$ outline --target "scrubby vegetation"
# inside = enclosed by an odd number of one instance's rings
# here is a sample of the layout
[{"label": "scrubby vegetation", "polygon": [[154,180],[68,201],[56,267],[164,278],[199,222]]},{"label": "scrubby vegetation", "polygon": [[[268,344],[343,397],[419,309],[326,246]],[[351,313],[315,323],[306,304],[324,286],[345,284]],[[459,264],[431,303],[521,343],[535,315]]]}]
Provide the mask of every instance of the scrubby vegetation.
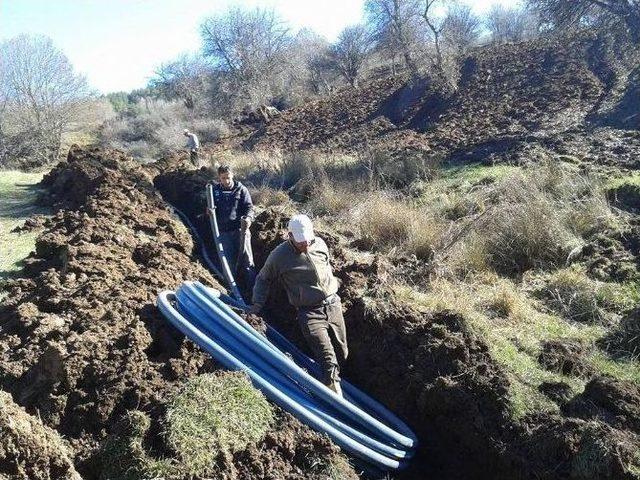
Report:
[{"label": "scrubby vegetation", "polygon": [[[246,154],[225,157],[224,161],[236,165],[249,182],[258,181],[258,203],[283,205],[296,200],[298,210],[306,211],[323,224],[348,236],[356,247],[397,257],[414,256],[424,263],[423,276],[402,276],[389,280],[392,295],[427,311],[459,312],[488,344],[493,357],[509,372],[513,418],[540,411],[557,411],[558,405],[545,392],[546,385],[565,384],[569,392],[579,393],[590,375],[599,372],[640,385],[640,366],[623,358],[612,358],[597,346],[608,339],[609,327],[634,308],[639,298],[634,282],[593,279],[585,267],[583,251],[594,239],[627,229],[628,215],[610,205],[607,199],[612,186],[605,175],[580,171],[571,163],[531,163],[523,165],[432,167],[428,178],[415,169],[402,189],[380,189],[389,174],[369,169],[370,159],[365,156],[324,155],[285,157],[278,153],[270,159],[262,153],[259,161],[247,163]],[[406,176],[410,172],[397,162],[395,167]],[[279,201],[262,202],[265,194]]]}]

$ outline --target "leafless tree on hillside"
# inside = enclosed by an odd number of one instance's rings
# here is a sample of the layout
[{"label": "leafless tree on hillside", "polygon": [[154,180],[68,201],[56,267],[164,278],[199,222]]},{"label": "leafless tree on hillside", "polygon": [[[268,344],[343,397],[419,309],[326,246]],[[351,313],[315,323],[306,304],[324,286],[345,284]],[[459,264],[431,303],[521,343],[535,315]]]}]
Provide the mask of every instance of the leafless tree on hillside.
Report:
[{"label": "leafless tree on hillside", "polygon": [[362,24],[344,28],[335,44],[331,46],[329,56],[330,62],[334,69],[340,73],[353,87],[357,87],[358,78],[362,68],[371,50],[372,40],[370,34]]},{"label": "leafless tree on hillside", "polygon": [[203,44],[203,53],[211,62],[214,68],[234,81],[234,88],[240,96],[258,92],[264,95],[271,78],[280,74],[287,63],[286,53],[292,41],[289,29],[274,10],[257,8],[253,10],[234,8],[224,13],[208,18],[202,23],[200,31]]},{"label": "leafless tree on hillside", "polygon": [[377,38],[378,44],[393,56],[397,50],[402,55],[405,65],[415,78],[419,74],[414,52],[418,38],[418,23],[419,13],[417,0],[367,0],[365,7],[368,22]]},{"label": "leafless tree on hillside", "polygon": [[91,96],[90,90],[84,77],[74,73],[72,65],[64,54],[54,46],[51,40],[42,36],[22,35],[0,43],[0,106],[2,110],[0,137],[7,155],[18,157],[37,157],[40,163],[45,163],[56,159],[60,149],[63,134],[77,118]]},{"label": "leafless tree on hillside", "polygon": [[421,0],[421,15],[431,34],[434,45],[436,55],[435,62],[435,66],[439,73],[443,75],[443,55],[441,41],[442,41],[441,36],[445,26],[445,21],[443,17],[439,16],[434,13],[435,8],[440,0]]},{"label": "leafless tree on hillside", "polygon": [[590,19],[604,16],[618,24],[624,25],[625,29],[632,41],[636,44],[640,44],[640,0],[527,0],[530,7],[538,12],[544,21],[551,26],[560,28],[583,23],[589,23]]},{"label": "leafless tree on hillside", "polygon": [[327,92],[331,90],[331,83],[336,74],[332,64],[330,47],[319,51],[312,56],[308,61],[309,82],[313,93],[319,94],[323,92]]},{"label": "leafless tree on hillside", "polygon": [[169,100],[179,98],[189,110],[193,109],[198,101],[204,97],[207,84],[207,75],[210,73],[203,59],[194,55],[183,54],[173,61],[167,63],[163,63],[155,72],[155,76],[149,81],[149,86],[159,92],[161,96]]},{"label": "leafless tree on hillside", "polygon": [[[302,29],[295,35],[287,52],[288,65],[283,78],[282,90],[287,92],[287,103],[297,103],[309,93],[318,94],[328,91],[331,83],[338,77],[326,64],[318,63],[317,59],[322,57],[326,60],[326,56],[331,44],[323,37],[309,29]],[[279,105],[280,109],[289,105]]]},{"label": "leafless tree on hillside", "polygon": [[481,34],[482,21],[472,10],[468,5],[455,5],[449,9],[445,18],[442,33],[444,42],[446,46],[456,52],[458,56],[462,55],[473,45],[477,42]]},{"label": "leafless tree on hillside", "polygon": [[488,13],[485,19],[485,25],[492,35],[492,39],[494,43],[517,42],[533,36],[537,28],[536,22],[532,14],[523,8],[513,7],[508,8],[501,5],[494,5]]}]

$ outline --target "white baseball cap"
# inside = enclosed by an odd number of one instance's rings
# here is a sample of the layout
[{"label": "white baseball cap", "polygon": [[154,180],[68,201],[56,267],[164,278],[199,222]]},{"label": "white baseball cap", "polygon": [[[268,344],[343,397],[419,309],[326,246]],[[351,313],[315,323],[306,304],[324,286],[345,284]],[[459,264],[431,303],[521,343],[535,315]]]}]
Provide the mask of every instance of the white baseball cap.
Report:
[{"label": "white baseball cap", "polygon": [[307,215],[299,214],[291,218],[288,224],[288,230],[292,233],[293,237],[296,242],[312,241],[315,237],[312,222]]}]

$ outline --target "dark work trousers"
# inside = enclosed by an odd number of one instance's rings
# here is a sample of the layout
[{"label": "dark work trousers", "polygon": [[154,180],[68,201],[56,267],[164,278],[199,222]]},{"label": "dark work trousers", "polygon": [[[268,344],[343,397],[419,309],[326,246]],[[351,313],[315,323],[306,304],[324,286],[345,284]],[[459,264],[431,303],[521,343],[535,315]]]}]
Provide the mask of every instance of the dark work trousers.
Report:
[{"label": "dark work trousers", "polygon": [[346,330],[342,310],[341,301],[336,294],[336,299],[332,304],[312,307],[300,307],[297,312],[297,319],[307,342],[313,353],[315,360],[319,362],[322,368],[324,376],[323,381],[328,385],[333,381],[340,381],[340,364],[346,360],[348,353]]},{"label": "dark work trousers", "polygon": [[243,283],[246,290],[252,290],[256,275],[251,245],[251,236],[249,228],[246,231],[242,250],[239,255],[241,236],[241,230],[239,229],[220,233],[220,238],[229,266],[234,277],[241,277]]},{"label": "dark work trousers", "polygon": [[196,168],[199,167],[198,155],[198,151],[196,150],[191,150],[190,153],[190,159],[193,164]]}]

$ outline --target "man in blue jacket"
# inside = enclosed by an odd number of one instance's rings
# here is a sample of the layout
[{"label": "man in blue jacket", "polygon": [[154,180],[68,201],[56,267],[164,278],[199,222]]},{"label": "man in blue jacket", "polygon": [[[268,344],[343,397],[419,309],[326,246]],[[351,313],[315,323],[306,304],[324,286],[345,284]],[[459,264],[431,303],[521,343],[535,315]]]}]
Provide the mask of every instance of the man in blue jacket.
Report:
[{"label": "man in blue jacket", "polygon": [[243,184],[235,180],[233,172],[229,165],[221,165],[217,170],[219,182],[214,185],[213,191],[216,215],[220,232],[221,242],[231,269],[236,275],[240,275],[247,289],[251,289],[255,280],[255,270],[251,245],[250,226],[254,218],[254,208],[249,191]]}]

